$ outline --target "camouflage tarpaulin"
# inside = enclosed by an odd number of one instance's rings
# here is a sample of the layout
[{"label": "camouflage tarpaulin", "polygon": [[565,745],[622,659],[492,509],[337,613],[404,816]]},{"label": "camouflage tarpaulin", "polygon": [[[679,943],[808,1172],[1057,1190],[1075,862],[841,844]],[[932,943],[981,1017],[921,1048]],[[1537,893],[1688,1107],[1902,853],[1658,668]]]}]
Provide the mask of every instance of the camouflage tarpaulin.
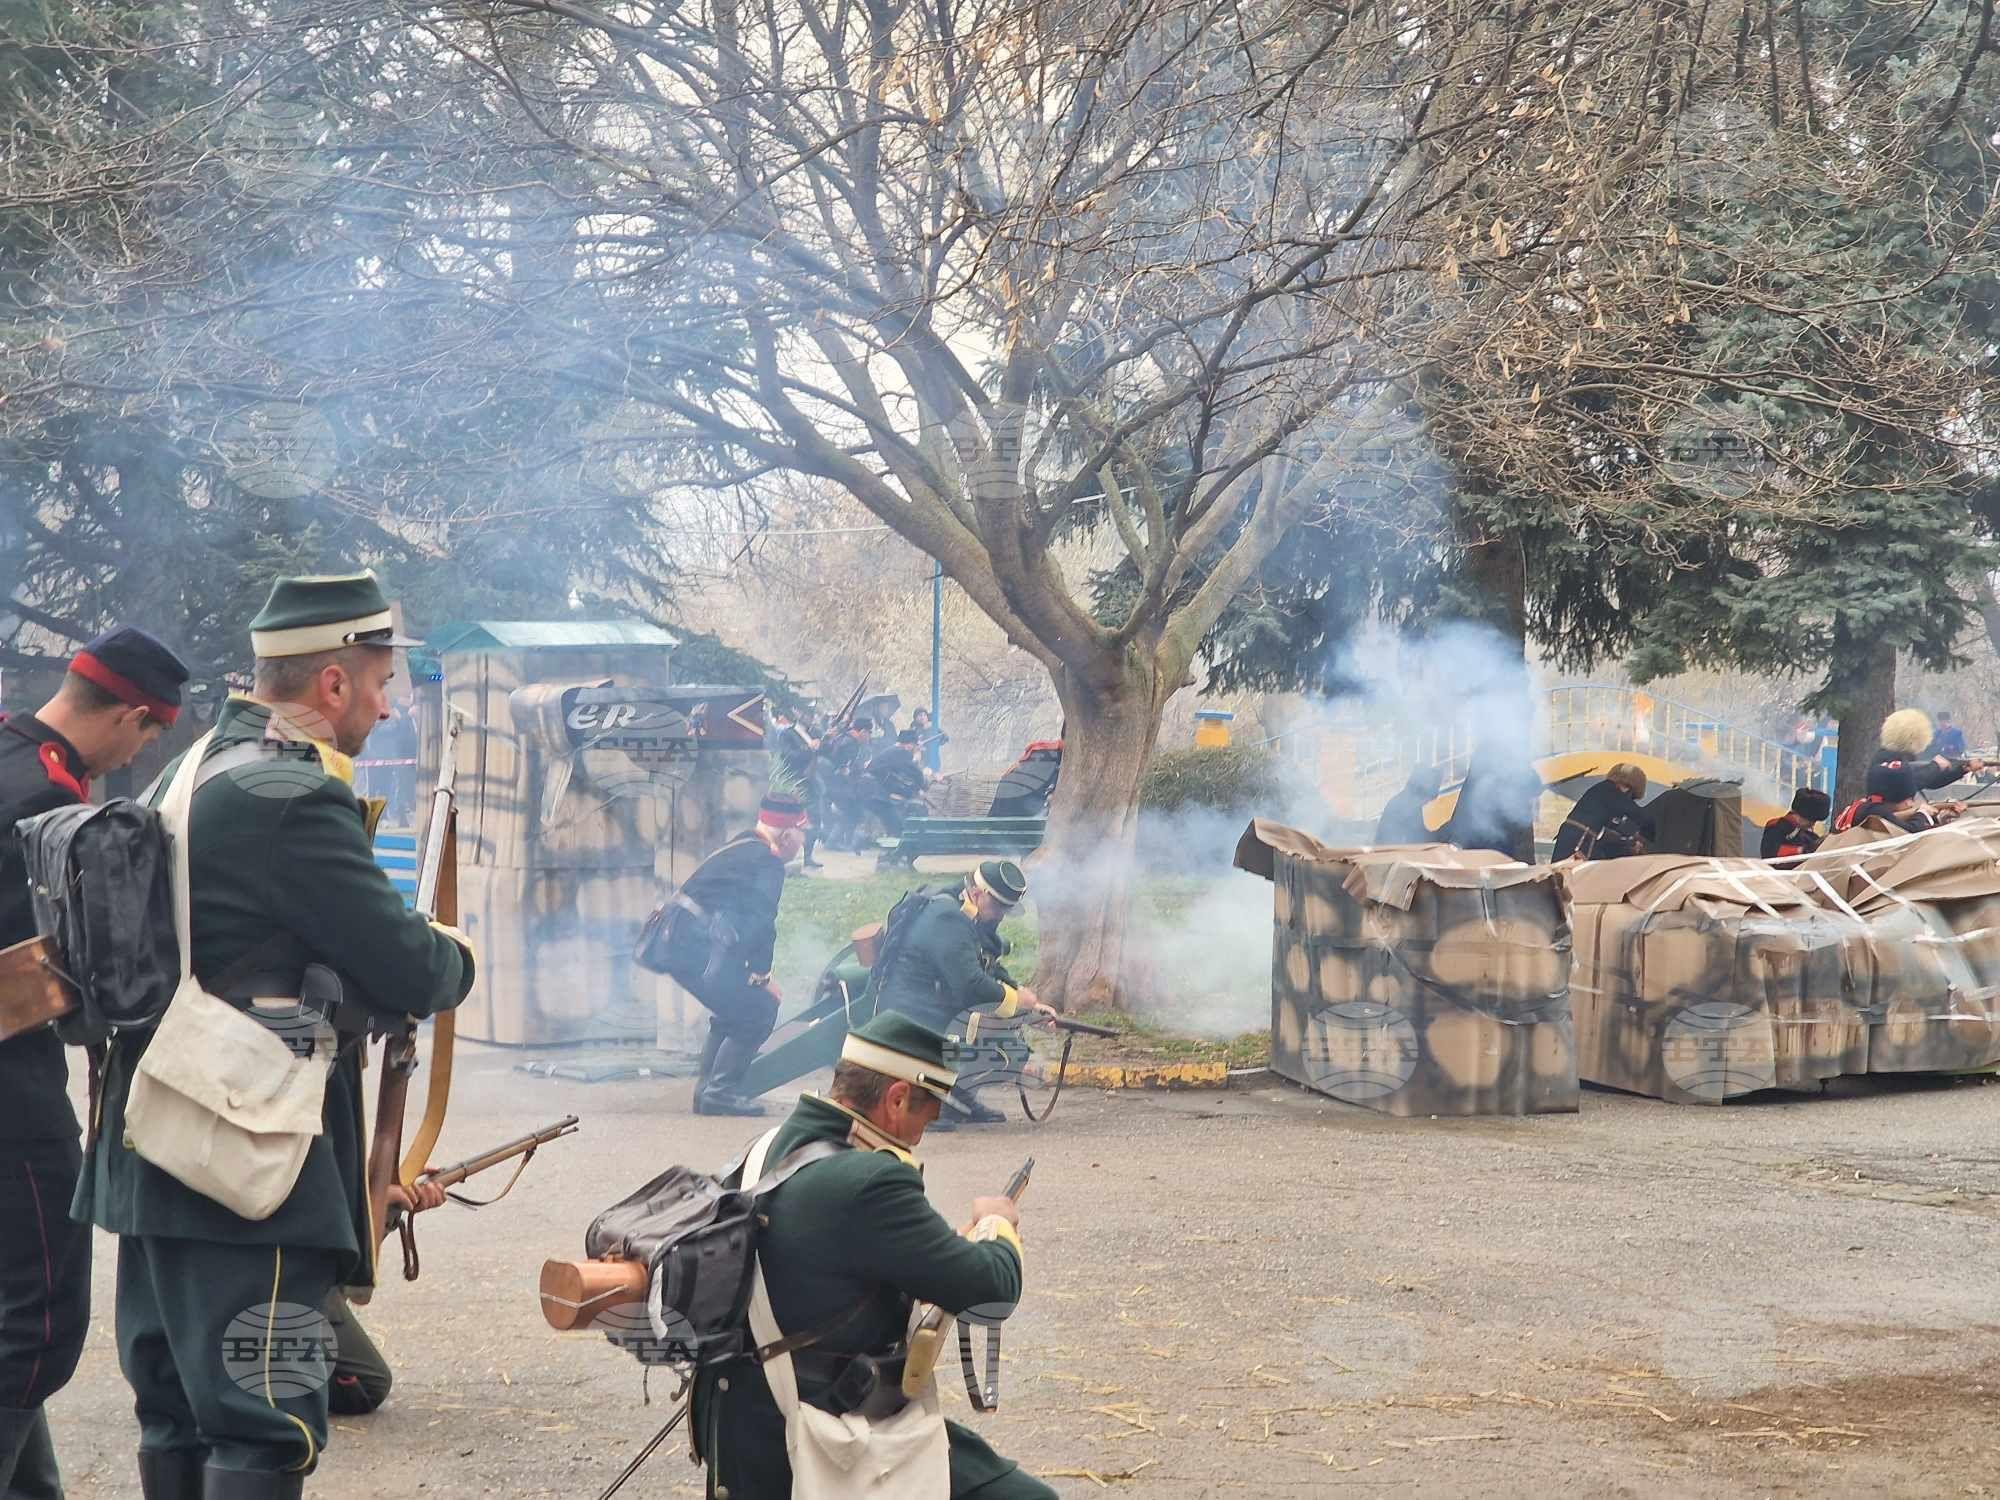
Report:
[{"label": "camouflage tarpaulin", "polygon": [[1433,845],[1335,850],[1291,828],[1260,820],[1252,823],[1237,846],[1236,865],[1274,882],[1272,1057],[1275,1071],[1344,1101],[1393,1115],[1522,1114],[1576,1110],[1578,1089],[1567,991],[1570,940],[1554,872],[1493,853]]},{"label": "camouflage tarpaulin", "polygon": [[1865,829],[1812,856],[1777,862],[1663,856],[1585,864],[1567,875],[1577,947],[1571,986],[1582,1078],[1678,1102],[1714,1103],[1767,1088],[1810,1089],[1830,1077],[1869,1072],[1960,1071],[2000,1061],[2000,823],[1980,819],[1912,836]]}]

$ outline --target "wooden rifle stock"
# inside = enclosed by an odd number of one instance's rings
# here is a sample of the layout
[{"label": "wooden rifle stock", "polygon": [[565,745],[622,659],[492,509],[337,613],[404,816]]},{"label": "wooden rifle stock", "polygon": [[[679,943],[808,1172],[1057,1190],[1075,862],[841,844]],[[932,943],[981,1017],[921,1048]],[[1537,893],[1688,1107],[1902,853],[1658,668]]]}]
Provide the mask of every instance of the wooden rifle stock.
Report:
[{"label": "wooden rifle stock", "polygon": [[[901,1389],[905,1397],[915,1400],[922,1394],[924,1383],[930,1379],[943,1349],[947,1331],[955,1320],[954,1314],[934,1304],[920,1304],[916,1311],[909,1341]],[[1003,1196],[1018,1204],[1028,1185],[1035,1160],[1030,1156],[1011,1178],[1003,1191]]]},{"label": "wooden rifle stock", "polygon": [[[412,1186],[425,1167],[441,1126],[450,1084],[450,1045],[455,1033],[454,1013],[442,1010],[433,1021],[434,1052],[424,1115],[415,1140],[406,1152],[403,1145],[404,1117],[410,1079],[417,1066],[418,1017],[406,1017],[384,1035],[376,1107],[367,1171],[370,1224],[369,1253],[379,1275],[379,1247],[390,1226],[389,1189],[395,1185]],[[416,909],[425,916],[455,926],[458,920],[455,803],[456,748],[459,731],[457,712],[446,704],[447,717],[419,872]],[[402,1219],[405,1280],[415,1280],[420,1270],[410,1221]]]}]

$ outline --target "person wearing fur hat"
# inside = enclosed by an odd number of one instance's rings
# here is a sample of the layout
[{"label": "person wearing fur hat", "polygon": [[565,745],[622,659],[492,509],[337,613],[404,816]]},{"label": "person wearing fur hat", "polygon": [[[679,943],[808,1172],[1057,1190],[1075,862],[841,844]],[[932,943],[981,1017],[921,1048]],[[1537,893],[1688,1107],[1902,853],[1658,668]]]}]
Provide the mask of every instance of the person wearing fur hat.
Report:
[{"label": "person wearing fur hat", "polygon": [[1930,718],[1919,709],[1903,709],[1890,714],[1883,722],[1879,747],[1870,762],[1871,767],[1901,765],[1911,770],[1919,791],[1945,786],[1984,769],[1984,762],[1976,757],[1962,759],[1931,753],[1934,731]]},{"label": "person wearing fur hat", "polygon": [[1767,822],[1763,829],[1760,856],[1767,860],[1808,854],[1817,849],[1822,839],[1816,825],[1826,819],[1832,807],[1827,792],[1814,788],[1801,788],[1796,791],[1789,811]]},{"label": "person wearing fur hat", "polygon": [[809,818],[803,799],[787,792],[775,792],[763,798],[755,826],[725,842],[702,862],[667,902],[667,929],[663,970],[712,1013],[693,1098],[696,1114],[758,1116],[764,1109],[740,1091],[743,1074],[774,1027],[781,995],[771,972],[786,865],[802,851]]},{"label": "person wearing fur hat", "polygon": [[1918,775],[1909,764],[1888,761],[1871,767],[1866,781],[1866,795],[1844,809],[1833,825],[1839,833],[1877,820],[1892,830],[1912,833],[1926,831],[1962,812],[1962,804],[1926,804],[1917,797],[1920,787]]}]

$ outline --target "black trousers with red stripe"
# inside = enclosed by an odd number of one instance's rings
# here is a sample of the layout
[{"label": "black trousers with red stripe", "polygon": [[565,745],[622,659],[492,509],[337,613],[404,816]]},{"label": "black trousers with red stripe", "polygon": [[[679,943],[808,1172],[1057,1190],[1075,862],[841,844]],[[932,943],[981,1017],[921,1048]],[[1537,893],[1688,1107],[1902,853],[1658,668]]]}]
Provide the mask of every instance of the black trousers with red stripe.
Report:
[{"label": "black trousers with red stripe", "polygon": [[80,1145],[73,1137],[28,1141],[0,1140],[0,1408],[29,1409],[42,1405],[68,1382],[78,1363],[88,1326],[92,1230],[68,1217],[81,1161]]}]

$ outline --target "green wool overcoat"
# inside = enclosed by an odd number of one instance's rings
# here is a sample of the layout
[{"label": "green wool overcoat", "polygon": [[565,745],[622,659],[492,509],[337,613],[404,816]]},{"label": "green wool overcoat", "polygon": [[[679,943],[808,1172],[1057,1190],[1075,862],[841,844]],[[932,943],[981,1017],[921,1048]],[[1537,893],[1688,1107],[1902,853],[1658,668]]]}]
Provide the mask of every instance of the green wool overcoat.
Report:
[{"label": "green wool overcoat", "polygon": [[[345,758],[308,740],[270,736],[271,709],[238,695],[224,705],[207,756],[232,753],[242,762],[202,783],[193,800],[189,841],[193,972],[208,986],[259,949],[275,958],[255,964],[259,972],[282,971],[294,985],[305,963],[319,962],[341,974],[344,994],[388,1022],[405,1015],[428,1015],[457,1006],[471,986],[474,965],[464,948],[407,906],[376,861]],[[372,1284],[372,1254],[366,1252],[367,1214],[360,1045],[344,1047],[327,1083],[322,1134],[312,1143],[296,1186],[276,1212],[260,1222],[243,1219],[140,1158],[125,1144],[124,1115],[135,1067],[153,1036],[150,1029],[115,1036],[106,1064],[95,1139],[88,1151],[72,1213],[114,1233],[333,1250],[342,1257],[341,1279],[351,1285]],[[172,778],[177,760],[154,789],[156,801]],[[258,987],[258,995],[298,993]]]},{"label": "green wool overcoat", "polygon": [[[975,1242],[960,1235],[930,1204],[915,1160],[884,1150],[853,1149],[805,1167],[762,1201],[769,1223],[760,1235],[759,1254],[777,1325],[786,1335],[822,1328],[872,1291],[866,1305],[823,1337],[814,1348],[825,1354],[882,1351],[905,1338],[914,1298],[955,1310],[1011,1307],[1022,1294],[1022,1261],[1017,1247],[1003,1239]],[[694,1413],[697,1452],[709,1460],[711,1493],[725,1485],[731,1497],[783,1497],[792,1493],[784,1424],[759,1367],[748,1361],[703,1376],[697,1383]],[[795,1148],[812,1140],[848,1141],[857,1118],[830,1101],[806,1094],[780,1128],[766,1159],[767,1172]],[[952,1494],[962,1494],[1017,1469],[969,1429],[948,1421]],[[954,1349],[938,1364],[939,1378],[954,1378],[957,1362]],[[809,1400],[825,1386],[802,1378],[801,1395]]]},{"label": "green wool overcoat", "polygon": [[896,1010],[942,1032],[950,1031],[953,1018],[972,1007],[1010,1015],[1008,1000],[1016,993],[1010,977],[999,961],[1008,947],[995,928],[979,922],[967,911],[960,895],[942,893],[932,896],[916,917],[876,996],[876,1010]]}]

